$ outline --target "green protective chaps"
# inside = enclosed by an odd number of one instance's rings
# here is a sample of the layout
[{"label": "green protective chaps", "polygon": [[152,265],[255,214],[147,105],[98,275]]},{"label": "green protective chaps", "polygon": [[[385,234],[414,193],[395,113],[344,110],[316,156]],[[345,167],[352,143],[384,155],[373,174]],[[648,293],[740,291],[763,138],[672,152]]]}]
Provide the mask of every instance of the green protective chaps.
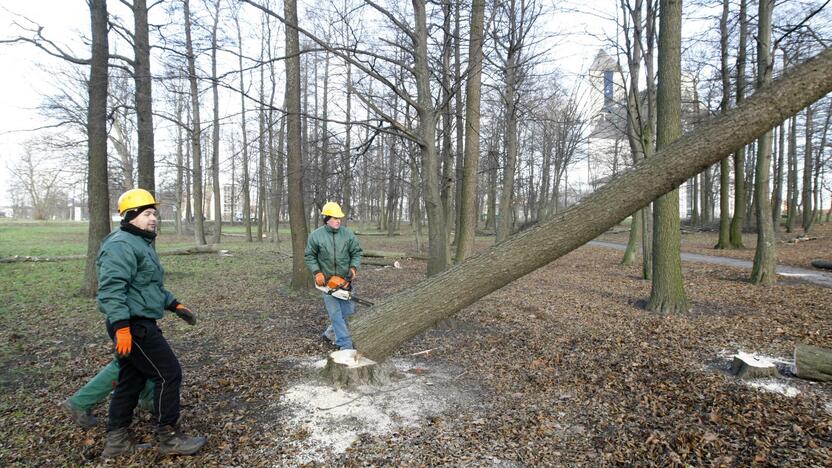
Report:
[{"label": "green protective chaps", "polygon": [[[75,406],[85,411],[105,400],[112,391],[117,383],[120,369],[117,359],[114,359],[103,368],[86,384],[73,395],[70,400]],[[139,408],[153,412],[154,407],[153,403],[154,387],[153,381],[148,380],[140,395],[139,404]]]}]

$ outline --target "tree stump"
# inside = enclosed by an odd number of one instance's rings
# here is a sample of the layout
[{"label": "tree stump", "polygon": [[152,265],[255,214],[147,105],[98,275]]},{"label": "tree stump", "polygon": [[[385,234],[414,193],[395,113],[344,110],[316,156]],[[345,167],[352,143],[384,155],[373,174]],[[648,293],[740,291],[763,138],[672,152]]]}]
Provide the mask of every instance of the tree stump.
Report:
[{"label": "tree stump", "polygon": [[794,355],[795,365],[795,374],[800,378],[819,381],[832,381],[832,350],[814,346],[801,344],[796,346]]},{"label": "tree stump", "polygon": [[733,358],[731,372],[736,376],[743,379],[751,379],[773,377],[779,376],[776,366],[771,362],[743,352],[738,352]]},{"label": "tree stump", "polygon": [[376,362],[363,356],[360,352],[353,349],[331,352],[325,365],[320,374],[329,382],[340,388],[362,385],[385,385],[398,377],[395,368],[391,365]]}]

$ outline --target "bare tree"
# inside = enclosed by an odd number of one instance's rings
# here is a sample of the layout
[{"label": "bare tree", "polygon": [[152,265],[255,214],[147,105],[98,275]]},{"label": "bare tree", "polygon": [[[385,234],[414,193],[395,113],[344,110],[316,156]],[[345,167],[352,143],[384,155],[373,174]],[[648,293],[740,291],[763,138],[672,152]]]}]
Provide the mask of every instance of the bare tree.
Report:
[{"label": "bare tree", "polygon": [[190,0],[182,0],[185,25],[186,47],[186,53],[191,102],[191,149],[193,161],[192,171],[193,177],[194,223],[194,234],[197,245],[206,245],[204,226],[204,207],[202,164],[201,160],[202,154],[202,136],[197,79],[195,67],[195,58],[191,33],[191,23]]},{"label": "bare tree", "polygon": [[[776,255],[775,246],[776,240],[770,213],[769,183],[771,152],[771,131],[762,134],[757,141],[757,155],[755,181],[756,215],[757,221],[757,244],[750,282],[756,284],[770,285],[776,283]],[[774,5],[774,0],[760,0],[758,12],[757,59],[757,91],[771,82],[773,66],[771,56],[772,12]]]},{"label": "bare tree", "polygon": [[[652,286],[648,309],[663,313],[687,312],[690,307],[685,293],[681,269],[680,244],[679,195],[676,189],[654,200],[654,218],[653,267]],[[660,0],[659,56],[658,60],[659,80],[657,92],[657,152],[681,137],[681,0]]]}]

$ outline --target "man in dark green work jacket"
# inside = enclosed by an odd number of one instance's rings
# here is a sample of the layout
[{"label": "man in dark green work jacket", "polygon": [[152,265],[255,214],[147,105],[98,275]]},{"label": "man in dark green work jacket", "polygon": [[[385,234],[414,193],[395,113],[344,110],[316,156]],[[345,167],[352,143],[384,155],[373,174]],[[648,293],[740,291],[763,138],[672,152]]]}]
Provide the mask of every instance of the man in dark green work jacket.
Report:
[{"label": "man in dark green work jacket", "polygon": [[[323,286],[334,276],[339,276],[351,283],[356,277],[363,251],[353,231],[341,225],[344,214],[337,202],[327,202],[322,209],[324,225],[313,231],[309,236],[304,255],[306,265],[315,278],[316,286]],[[352,301],[340,299],[328,294],[324,293],[323,298],[335,337],[335,344],[340,349],[353,349],[353,345],[346,321],[354,312],[355,305]]]},{"label": "man in dark green work jacket", "polygon": [[99,284],[97,299],[100,310],[105,314],[108,333],[114,342],[120,368],[118,381],[110,403],[106,442],[102,457],[109,458],[134,451],[135,445],[128,431],[139,396],[148,379],[155,383],[154,403],[159,451],[163,454],[189,455],[196,453],[206,442],[206,437],[191,437],[180,432],[177,425],[180,414],[180,388],[182,373],[179,362],[155,321],[162,318],[167,308],[193,325],[196,321],[196,316],[163,286],[164,272],[152,243],[156,236],[157,220],[157,204],[152,194],[142,188],[126,191],[119,199],[118,206],[122,219],[120,227],[105,238],[99,251],[96,263]]}]

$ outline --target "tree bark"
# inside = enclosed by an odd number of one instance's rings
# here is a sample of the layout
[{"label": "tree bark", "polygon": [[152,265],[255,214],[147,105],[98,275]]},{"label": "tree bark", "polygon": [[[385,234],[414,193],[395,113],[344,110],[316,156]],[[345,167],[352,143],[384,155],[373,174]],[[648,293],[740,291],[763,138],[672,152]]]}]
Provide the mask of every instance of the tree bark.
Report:
[{"label": "tree bark", "polygon": [[206,244],[204,228],[203,204],[204,200],[201,155],[202,157],[201,140],[202,135],[201,126],[198,90],[194,56],[191,35],[191,20],[189,0],[183,0],[183,13],[185,18],[186,49],[192,113],[191,148],[193,163],[194,230],[195,242],[199,245]]},{"label": "tree bark", "polygon": [[[757,152],[755,178],[755,188],[757,231],[757,243],[751,278],[753,284],[773,285],[776,281],[776,240],[772,221],[770,216],[771,210],[769,194],[769,183],[771,159],[771,132],[767,131],[757,139]],[[760,89],[771,81],[772,73],[771,46],[773,0],[760,0],[758,12],[759,27],[757,41],[758,73],[756,89]]]},{"label": "tree bark", "polygon": [[93,297],[97,290],[96,260],[101,241],[111,231],[109,201],[107,147],[107,113],[109,48],[108,37],[108,14],[106,0],[91,0],[89,4],[92,40],[91,47],[90,75],[88,87],[89,99],[87,119],[88,154],[87,196],[90,223],[88,232],[86,260],[84,279],[81,289],[83,295]]},{"label": "tree bark", "polygon": [[146,0],[133,0],[134,27],[134,73],[138,142],[138,186],[147,190],[155,195],[155,161],[152,98],[152,78],[150,70],[150,50]]},{"label": "tree bark", "polygon": [[[211,57],[213,112],[212,141],[212,153],[211,158],[214,208],[214,230],[212,239],[212,243],[217,244],[221,242],[222,218],[222,204],[220,182],[219,155],[220,124],[219,115],[218,81],[217,72],[217,35],[220,13],[220,4],[219,0],[214,1],[213,22],[211,32]],[[228,195],[233,196],[233,193]]]},{"label": "tree bark", "polygon": [[287,186],[293,261],[291,287],[296,290],[301,290],[309,288],[309,274],[303,260],[303,255],[307,238],[307,230],[303,198],[303,179],[300,110],[300,69],[299,46],[297,26],[297,5],[296,0],[285,0],[284,8],[286,21],[285,33],[286,37],[286,95],[285,99],[287,115]]},{"label": "tree bark", "polygon": [[[832,50],[827,49],[812,60],[797,66],[774,83],[759,90],[750,98],[728,112],[703,122],[697,130],[679,139],[575,205],[546,222],[523,232],[472,257],[447,271],[405,289],[357,316],[351,325],[354,344],[370,358],[378,362],[386,358],[404,342],[484,296],[570,252],[596,237],[655,198],[672,190],[693,175],[730,154],[780,123],[784,119],[832,91]],[[471,286],[470,278],[477,278],[476,287]]]},{"label": "tree bark", "polygon": [[[742,237],[746,207],[745,168],[745,147],[738,149],[734,156],[735,188],[734,211],[730,228],[730,243],[733,248],[744,248]],[[736,102],[738,106],[744,99],[747,28],[746,0],[741,0],[740,4],[739,33],[739,43],[737,55]]]},{"label": "tree bark", "polygon": [[796,375],[801,378],[819,381],[832,381],[832,350],[814,346],[801,344],[796,346],[794,357]]},{"label": "tree bark", "polygon": [[242,214],[246,237],[246,242],[252,242],[251,210],[250,189],[249,154],[248,153],[248,140],[246,126],[246,114],[244,72],[242,59],[243,55],[243,46],[239,19],[239,15],[235,15],[235,23],[237,28],[238,46],[238,65],[240,72],[240,90],[241,112],[242,150],[242,185],[241,190],[243,198],[243,212]]},{"label": "tree bark", "polygon": [[472,254],[478,217],[478,212],[476,204],[480,145],[480,121],[481,81],[483,56],[482,52],[485,0],[473,0],[470,23],[471,27],[469,46],[469,63],[466,84],[466,103],[464,165],[462,179],[457,183],[461,185],[459,209],[460,225],[459,241],[457,245],[456,262],[460,262]]},{"label": "tree bark", "polygon": [[[730,163],[728,158],[724,158],[720,163],[720,220],[718,241],[715,247],[717,249],[730,249],[730,226],[731,222],[730,213]],[[722,87],[721,112],[726,112],[730,105],[730,78],[728,60],[729,53],[728,46],[729,37],[728,22],[730,0],[723,0],[723,7],[720,19],[720,40],[721,66],[720,71]]]},{"label": "tree bark", "polygon": [[[678,190],[674,190],[654,200],[652,286],[648,309],[659,313],[683,313],[688,311],[690,307],[685,293],[681,267],[680,245],[681,241],[679,211],[679,197]],[[681,137],[681,0],[660,0],[660,28],[658,54],[658,72],[659,80],[657,92],[657,151],[661,150]]]},{"label": "tree bark", "polygon": [[812,143],[814,130],[813,126],[814,110],[811,105],[806,108],[805,134],[804,153],[802,187],[801,193],[802,199],[802,227],[805,234],[808,234],[812,226],[814,217],[812,190],[813,158],[813,147]]}]

